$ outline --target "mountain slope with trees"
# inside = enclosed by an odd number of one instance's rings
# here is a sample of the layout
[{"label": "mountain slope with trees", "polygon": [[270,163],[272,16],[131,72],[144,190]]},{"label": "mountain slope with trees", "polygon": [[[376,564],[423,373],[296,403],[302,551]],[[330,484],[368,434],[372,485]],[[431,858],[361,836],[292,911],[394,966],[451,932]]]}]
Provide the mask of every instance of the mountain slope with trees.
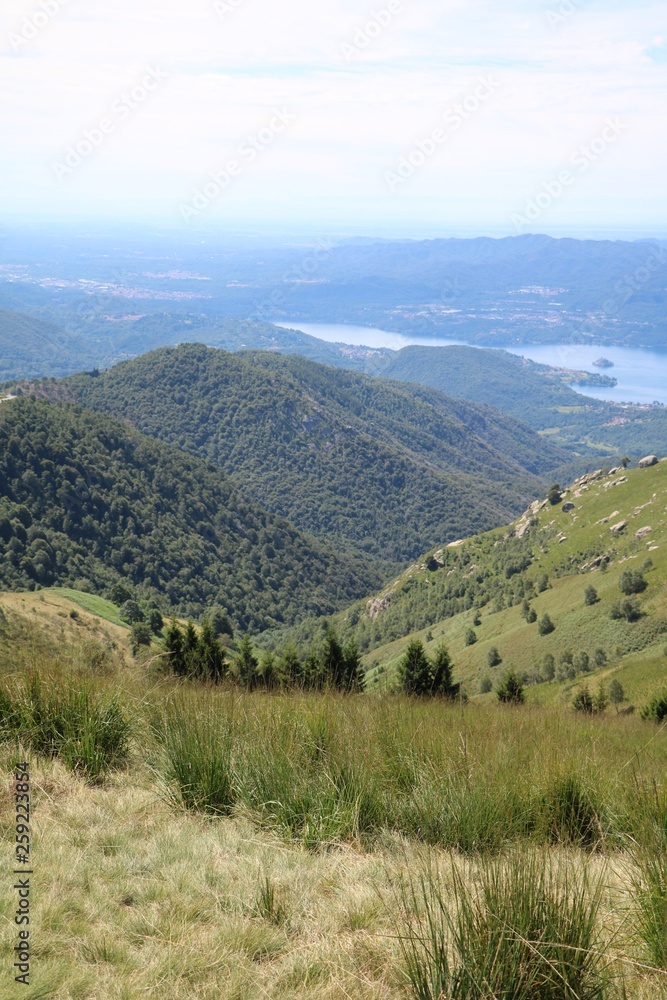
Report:
[{"label": "mountain slope with trees", "polygon": [[[566,489],[551,489],[549,499],[535,502],[515,523],[430,552],[370,599],[361,600],[324,624],[336,628],[343,642],[355,642],[363,652],[370,688],[396,680],[402,660],[412,643],[419,642],[432,657],[444,643],[452,656],[456,680],[465,684],[470,695],[497,688],[508,670],[514,670],[538,701],[578,692],[581,686],[617,679],[631,697],[646,698],[667,687],[667,459],[645,468],[603,470],[588,474]],[[286,633],[263,636],[262,643],[272,647],[292,643],[305,650],[318,639],[323,623],[310,618]]]},{"label": "mountain slope with trees", "polygon": [[121,364],[96,377],[85,374],[33,386],[31,390],[66,399],[131,422],[139,429],[219,465],[241,489],[265,507],[319,537],[367,554],[388,570],[418,555],[426,541],[450,540],[504,522],[544,489],[545,476],[568,458],[562,451],[543,442],[532,430],[486,406],[449,399],[436,390],[416,385],[408,386],[325,366],[300,357],[258,352],[234,354],[197,345],[186,345],[173,349],[162,349]]},{"label": "mountain slope with trees", "polygon": [[163,609],[198,616],[214,602],[226,608],[240,628],[258,630],[300,620],[303,615],[328,613],[377,584],[378,574],[371,566],[319,543],[244,497],[218,468],[150,438],[109,417],[66,405],[28,398],[0,402],[0,584],[9,589],[62,585],[99,593],[120,579],[130,582],[142,598],[154,598]]}]

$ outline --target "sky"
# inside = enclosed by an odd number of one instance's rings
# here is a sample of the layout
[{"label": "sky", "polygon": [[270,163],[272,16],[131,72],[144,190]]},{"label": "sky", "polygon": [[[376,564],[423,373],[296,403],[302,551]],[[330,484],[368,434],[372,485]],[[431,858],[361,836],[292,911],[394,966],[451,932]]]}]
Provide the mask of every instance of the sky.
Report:
[{"label": "sky", "polygon": [[190,232],[243,225],[326,227],[366,234],[513,235],[523,232],[615,238],[667,237],[667,192],[664,177],[667,148],[667,6],[662,2],[600,0],[379,0],[375,4],[350,0],[44,0],[3,0],[0,24],[0,219],[151,222]]}]

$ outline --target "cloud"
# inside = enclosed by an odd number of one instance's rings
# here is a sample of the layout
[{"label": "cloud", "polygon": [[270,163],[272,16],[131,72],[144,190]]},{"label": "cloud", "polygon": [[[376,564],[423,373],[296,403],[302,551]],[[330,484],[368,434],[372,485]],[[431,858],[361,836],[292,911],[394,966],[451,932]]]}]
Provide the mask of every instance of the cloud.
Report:
[{"label": "cloud", "polygon": [[[212,209],[212,220],[261,210],[295,219],[330,212],[379,218],[433,215],[506,225],[518,202],[559,169],[578,145],[594,137],[608,115],[624,115],[631,126],[627,136],[576,192],[553,208],[553,225],[576,225],[629,211],[639,225],[664,226],[665,192],[656,164],[665,162],[667,138],[661,124],[666,99],[664,6],[650,1],[628,6],[620,0],[548,0],[543,7],[525,0],[419,0],[394,0],[390,18],[378,15],[390,5],[383,0],[367,5],[351,0],[283,0],[164,0],[46,0],[56,12],[18,49],[10,37],[28,31],[41,7],[31,0],[5,0],[0,38],[0,86],[13,97],[0,109],[0,142],[5,153],[0,171],[0,210],[120,215],[142,210],[175,222],[179,201],[262,125],[275,107],[286,107],[298,120]],[[445,109],[466,96],[482,75],[498,78],[498,94],[392,199],[388,198],[382,171],[438,123]],[[148,66],[159,66],[170,78],[122,122],[67,183],[56,183],[51,165],[141,79]],[[574,12],[553,24],[546,14],[565,5]],[[368,38],[346,57],[344,46]]]}]

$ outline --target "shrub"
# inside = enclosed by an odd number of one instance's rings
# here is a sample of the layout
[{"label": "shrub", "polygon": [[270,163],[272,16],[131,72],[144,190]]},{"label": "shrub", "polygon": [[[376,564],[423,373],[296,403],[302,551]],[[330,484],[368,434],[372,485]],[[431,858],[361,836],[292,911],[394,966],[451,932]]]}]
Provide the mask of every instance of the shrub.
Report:
[{"label": "shrub", "polygon": [[525,699],[523,682],[514,671],[509,671],[505,676],[503,681],[497,690],[497,697],[500,702],[511,704],[519,704],[523,703]]},{"label": "shrub", "polygon": [[590,585],[585,588],[584,597],[584,602],[586,606],[591,606],[596,604],[599,600],[598,594],[596,588]]},{"label": "shrub", "polygon": [[130,637],[132,653],[136,656],[138,651],[141,646],[150,646],[152,639],[152,633],[150,628],[146,623],[138,622],[132,625],[130,632]]},{"label": "shrub", "polygon": [[641,610],[638,601],[634,598],[628,597],[623,600],[620,605],[620,614],[630,623],[637,621],[641,618]]},{"label": "shrub", "polygon": [[498,649],[494,646],[489,649],[487,656],[487,662],[489,667],[492,668],[502,663],[502,658],[499,653]]},{"label": "shrub", "polygon": [[594,660],[596,668],[600,668],[606,665],[607,661],[607,655],[606,651],[602,648],[597,648],[594,654]]},{"label": "shrub", "polygon": [[538,624],[538,631],[540,635],[547,635],[555,630],[555,626],[550,617],[546,612],[540,620]]},{"label": "shrub", "polygon": [[492,682],[490,677],[486,676],[480,680],[480,693],[484,694],[489,693],[492,689]]},{"label": "shrub", "polygon": [[576,669],[579,673],[588,673],[591,669],[590,657],[586,651],[582,651],[576,655],[573,662]]},{"label": "shrub", "polygon": [[555,665],[555,660],[552,654],[546,654],[543,659],[542,664],[542,675],[546,681],[551,681],[554,679],[556,670]]},{"label": "shrub", "polygon": [[547,497],[549,503],[554,506],[560,503],[562,499],[562,487],[557,483],[553,483],[549,489]]},{"label": "shrub", "polygon": [[576,694],[572,702],[572,706],[575,711],[582,712],[588,714],[592,714],[594,710],[594,704],[593,699],[588,689],[588,687],[584,686]]},{"label": "shrub", "polygon": [[618,711],[618,706],[626,700],[624,689],[622,683],[617,678],[613,678],[609,684],[608,695],[610,703],[615,706],[617,713]]},{"label": "shrub", "polygon": [[465,646],[471,646],[477,642],[477,637],[473,628],[469,628],[465,635]]},{"label": "shrub", "polygon": [[549,586],[549,579],[546,573],[542,572],[537,578],[536,585],[539,593],[545,592]]},{"label": "shrub", "polygon": [[651,720],[658,722],[662,722],[667,716],[667,691],[653,697],[649,703],[640,712],[642,719]]},{"label": "shrub", "polygon": [[628,595],[641,593],[646,589],[648,585],[641,572],[636,570],[624,570],[621,575],[619,582],[619,587],[623,594]]}]

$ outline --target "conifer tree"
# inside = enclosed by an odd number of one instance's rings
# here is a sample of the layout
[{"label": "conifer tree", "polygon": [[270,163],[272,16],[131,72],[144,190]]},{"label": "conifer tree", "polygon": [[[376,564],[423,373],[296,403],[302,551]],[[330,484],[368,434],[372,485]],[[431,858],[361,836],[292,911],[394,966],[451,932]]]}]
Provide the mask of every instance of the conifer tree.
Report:
[{"label": "conifer tree", "polygon": [[249,690],[256,687],[259,662],[254,653],[252,643],[247,633],[240,642],[239,649],[236,661],[240,683]]},{"label": "conifer tree", "polygon": [[345,679],[344,690],[360,692],[364,690],[365,684],[365,674],[361,662],[361,655],[354,639],[351,639],[345,646],[343,650]]},{"label": "conifer tree", "polygon": [[405,654],[399,665],[399,676],[403,689],[407,694],[420,695],[427,695],[431,693],[432,685],[432,669],[421,641],[414,639],[409,643]]},{"label": "conifer tree", "polygon": [[184,641],[183,633],[175,619],[172,619],[166,633],[164,645],[165,651],[168,657],[169,664],[174,673],[181,676],[185,674],[186,670],[183,645]]},{"label": "conifer tree", "polygon": [[213,631],[210,621],[204,619],[199,637],[200,671],[204,677],[217,683],[223,679],[227,666],[224,651]]},{"label": "conifer tree", "polygon": [[451,657],[446,647],[441,643],[436,651],[432,669],[432,690],[433,694],[439,694],[447,696],[451,696],[453,687],[452,682],[452,662]]}]

